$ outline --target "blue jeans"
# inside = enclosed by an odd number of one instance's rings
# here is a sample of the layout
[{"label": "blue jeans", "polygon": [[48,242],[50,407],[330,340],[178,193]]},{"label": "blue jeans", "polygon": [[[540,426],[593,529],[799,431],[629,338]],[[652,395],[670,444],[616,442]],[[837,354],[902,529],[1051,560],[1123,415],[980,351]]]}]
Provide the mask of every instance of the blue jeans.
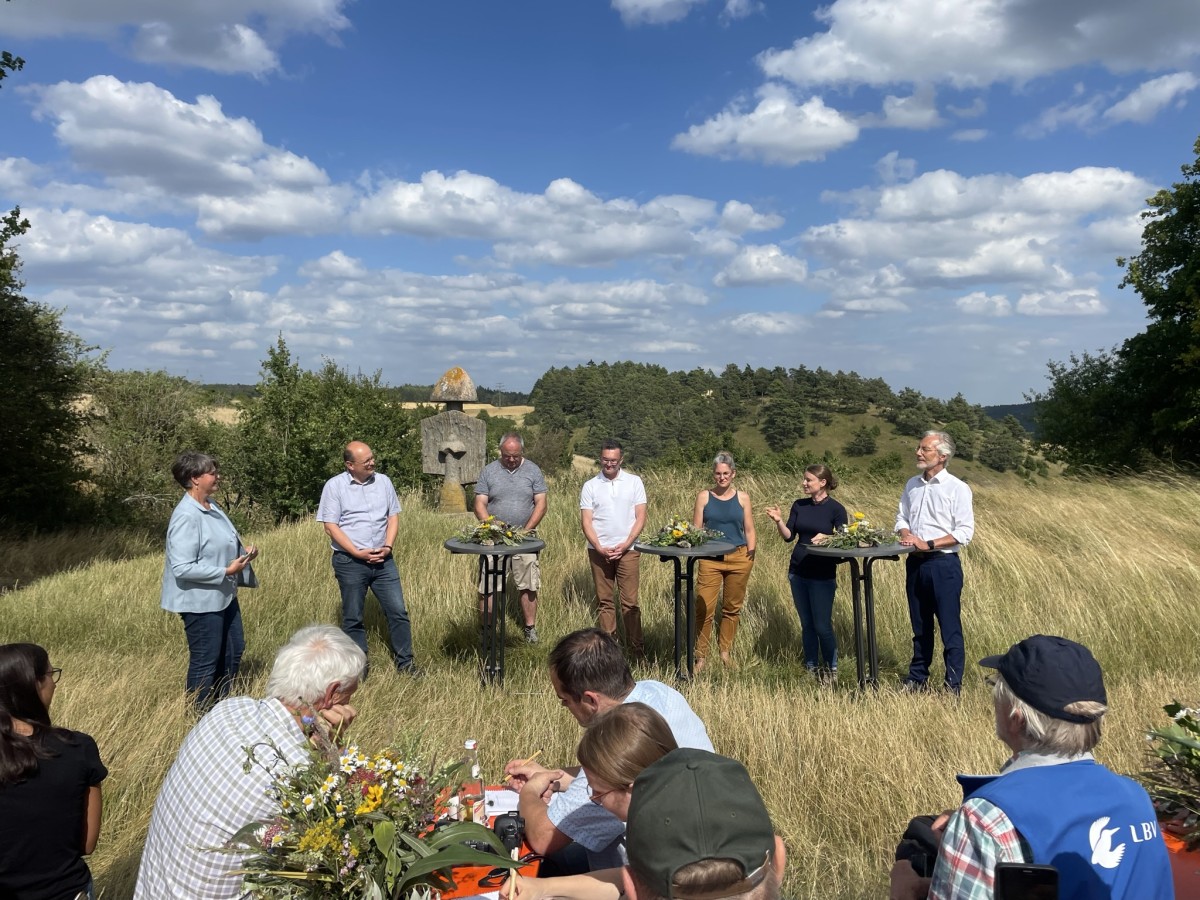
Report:
[{"label": "blue jeans", "polygon": [[369,587],[379,602],[388,624],[393,661],[399,671],[413,667],[411,627],[394,558],[389,556],[384,562],[372,564],[362,561],[341,552],[333,552],[332,564],[339,586],[342,602],[342,629],[366,654],[367,642],[364,621],[364,608],[367,591]]},{"label": "blue jeans", "polygon": [[232,680],[236,676],[245,645],[243,627],[239,604],[236,596],[224,610],[213,612],[181,613],[190,653],[186,679],[188,693],[194,693],[194,701],[198,709],[204,710],[228,695]]},{"label": "blue jeans", "polygon": [[788,577],[796,610],[801,624],[803,653],[805,666],[812,671],[818,668],[818,649],[825,662],[825,666],[831,670],[837,668],[837,646],[832,621],[832,615],[837,579],[814,579],[804,578],[793,572],[789,572]]},{"label": "blue jeans", "polygon": [[945,685],[954,690],[960,689],[965,665],[965,650],[960,617],[960,605],[963,577],[959,555],[950,553],[910,554],[906,560],[906,590],[913,633],[913,654],[908,676],[909,681],[924,684],[928,678],[933,657],[935,618],[941,632],[945,670]]}]

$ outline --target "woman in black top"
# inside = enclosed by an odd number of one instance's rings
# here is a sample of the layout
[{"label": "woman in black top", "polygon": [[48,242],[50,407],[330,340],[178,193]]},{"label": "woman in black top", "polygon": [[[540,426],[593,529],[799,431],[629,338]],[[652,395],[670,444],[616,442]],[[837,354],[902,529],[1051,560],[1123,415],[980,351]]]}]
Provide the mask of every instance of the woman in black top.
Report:
[{"label": "woman in black top", "polygon": [[32,643],[0,645],[0,896],[8,900],[69,900],[93,896],[91,874],[83,858],[95,849],[101,817],[101,783],[107,774],[94,741],[88,735],[51,726],[48,710],[62,669],[52,668],[46,650]]},{"label": "woman in black top", "polygon": [[794,602],[801,623],[804,663],[809,672],[825,681],[836,682],[837,648],[832,622],[832,614],[836,584],[836,559],[808,554],[805,547],[824,543],[833,531],[848,523],[846,508],[827,494],[838,486],[836,478],[827,466],[818,464],[806,467],[802,490],[808,496],[794,501],[785,526],[778,506],[766,507],[766,514],[774,521],[781,536],[787,542],[798,539],[791,558],[788,575]]}]

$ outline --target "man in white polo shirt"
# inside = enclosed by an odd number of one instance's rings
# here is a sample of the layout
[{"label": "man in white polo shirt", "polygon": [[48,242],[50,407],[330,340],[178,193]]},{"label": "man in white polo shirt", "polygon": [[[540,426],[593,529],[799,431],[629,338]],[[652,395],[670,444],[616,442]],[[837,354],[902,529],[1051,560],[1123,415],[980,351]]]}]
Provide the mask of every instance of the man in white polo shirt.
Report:
[{"label": "man in white polo shirt", "polygon": [[584,484],[580,496],[581,526],[588,543],[588,555],[597,596],[599,629],[613,636],[617,630],[614,600],[614,586],[619,594],[626,643],[631,656],[638,660],[644,655],[643,638],[638,600],[640,554],[631,549],[645,525],[647,506],[645,490],[641,478],[622,471],[623,451],[619,441],[607,438],[602,445],[600,460],[602,472]]}]

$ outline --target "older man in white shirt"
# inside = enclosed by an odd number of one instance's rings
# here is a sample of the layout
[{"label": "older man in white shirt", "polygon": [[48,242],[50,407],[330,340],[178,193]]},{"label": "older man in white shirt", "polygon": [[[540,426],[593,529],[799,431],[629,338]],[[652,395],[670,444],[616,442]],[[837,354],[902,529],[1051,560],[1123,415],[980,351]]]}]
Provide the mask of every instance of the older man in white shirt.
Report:
[{"label": "older man in white shirt", "polygon": [[961,624],[961,594],[964,579],[958,553],[973,538],[974,524],[971,489],[962,481],[945,469],[956,448],[949,434],[940,431],[926,431],[916,451],[917,467],[922,473],[908,480],[901,498],[895,526],[901,544],[914,547],[906,561],[906,590],[913,633],[913,656],[902,688],[908,691],[924,690],[933,658],[935,619],[941,632],[945,667],[944,688],[954,694],[960,693],[965,661],[965,648]]}]

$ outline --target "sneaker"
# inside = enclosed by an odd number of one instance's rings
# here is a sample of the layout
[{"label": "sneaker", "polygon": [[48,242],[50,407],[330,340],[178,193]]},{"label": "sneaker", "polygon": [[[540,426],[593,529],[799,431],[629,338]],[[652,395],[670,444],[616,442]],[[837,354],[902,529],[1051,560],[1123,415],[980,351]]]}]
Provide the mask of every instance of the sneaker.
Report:
[{"label": "sneaker", "polygon": [[837,683],[837,668],[832,668],[820,672],[818,676],[819,681],[822,687],[835,687]]},{"label": "sneaker", "polygon": [[902,682],[900,686],[900,692],[906,694],[926,692],[927,688],[925,683],[906,678]]},{"label": "sneaker", "polygon": [[413,679],[419,679],[425,677],[425,672],[414,664],[411,664],[407,666],[398,668],[397,670],[400,675],[408,676]]},{"label": "sneaker", "polygon": [[538,634],[535,626],[531,625],[526,625],[523,630],[525,641],[530,644],[534,644],[538,643]]}]

